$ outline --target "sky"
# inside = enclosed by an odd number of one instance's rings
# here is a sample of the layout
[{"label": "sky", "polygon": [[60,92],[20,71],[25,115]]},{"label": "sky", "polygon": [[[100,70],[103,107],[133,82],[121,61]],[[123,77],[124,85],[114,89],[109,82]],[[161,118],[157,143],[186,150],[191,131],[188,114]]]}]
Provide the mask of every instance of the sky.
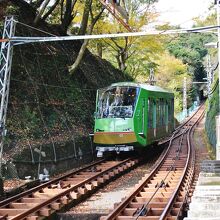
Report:
[{"label": "sky", "polygon": [[172,25],[179,25],[183,28],[187,28],[191,27],[193,23],[192,19],[193,17],[204,16],[206,15],[209,7],[214,1],[215,0],[159,0],[159,1],[156,5],[157,12],[158,11],[161,15],[158,19],[159,23],[168,22]]}]

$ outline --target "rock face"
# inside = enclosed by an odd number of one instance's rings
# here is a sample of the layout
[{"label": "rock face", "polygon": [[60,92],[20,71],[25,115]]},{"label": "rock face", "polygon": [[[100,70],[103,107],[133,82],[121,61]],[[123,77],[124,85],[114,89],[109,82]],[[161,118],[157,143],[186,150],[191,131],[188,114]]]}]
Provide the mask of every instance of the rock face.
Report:
[{"label": "rock face", "polygon": [[201,167],[203,171],[200,173],[198,181],[194,192],[192,198],[191,202],[189,206],[188,217],[184,218],[184,220],[220,220],[220,216],[220,182],[219,161],[204,161]]}]

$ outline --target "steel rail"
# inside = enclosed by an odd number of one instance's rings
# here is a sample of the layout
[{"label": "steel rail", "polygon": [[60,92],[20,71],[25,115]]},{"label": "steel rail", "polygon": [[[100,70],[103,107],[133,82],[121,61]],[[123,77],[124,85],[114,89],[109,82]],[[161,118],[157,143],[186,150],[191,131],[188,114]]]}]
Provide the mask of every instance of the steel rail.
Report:
[{"label": "steel rail", "polygon": [[106,161],[104,160],[106,159],[102,159],[84,167],[76,170],[72,172],[66,174],[62,176],[49,181],[45,183],[41,184],[40,185],[30,189],[24,192],[18,194],[2,201],[0,201],[0,209],[3,206],[5,206],[11,202],[16,200],[23,196],[26,196],[37,191],[38,191],[44,187],[47,187],[58,182],[63,179],[76,174],[83,171],[88,169],[99,164]]},{"label": "steel rail", "polygon": [[[60,177],[54,179],[35,187],[25,191],[25,192],[20,193],[7,199],[0,201],[0,207],[4,206],[13,201],[20,198],[22,196],[24,196],[32,193],[39,190],[43,187],[45,187],[50,186],[50,185],[55,183],[58,182],[64,178],[66,178],[70,176],[78,173],[79,172],[83,172],[83,171],[92,167],[99,164],[100,163],[105,161],[105,159],[101,159],[101,160],[95,162],[82,168],[76,170],[72,172],[66,174]],[[178,129],[175,129],[175,130],[171,137],[160,145],[170,142],[171,139],[180,129],[181,128],[192,118],[195,113],[185,122],[179,126],[178,125]],[[182,133],[178,134],[177,134],[175,138],[179,137]]]},{"label": "steel rail", "polygon": [[[145,203],[139,212],[137,216],[135,216],[135,220],[137,220],[141,215],[142,211],[144,211],[153,199],[154,198],[156,194],[165,182],[165,180],[166,180],[173,169],[174,166],[176,162],[176,158],[170,166],[169,170],[166,175],[160,182],[160,184],[158,184],[157,188],[150,198],[149,199],[147,203]],[[187,130],[186,128],[186,131],[184,131],[180,134],[181,138],[180,143],[180,148],[179,146],[176,156],[177,159],[179,156],[179,155],[183,141],[183,136]]]},{"label": "steel rail", "polygon": [[[182,211],[185,208],[183,207],[187,204],[188,196],[189,198],[189,193],[193,183],[195,175],[195,162],[196,158],[195,151],[195,147],[193,151],[192,154],[193,152],[192,161],[192,168],[190,172],[190,176],[191,180],[185,188],[186,188],[186,193],[185,197],[184,202],[180,208],[178,215],[179,216]],[[199,120],[197,124],[201,121],[205,114],[205,111],[200,115]],[[190,137],[192,140],[192,136],[194,131],[194,129],[193,132],[190,133]],[[191,147],[193,145],[194,147],[194,143],[191,143]],[[194,125],[193,126],[194,128]]]},{"label": "steel rail", "polygon": [[[112,213],[111,213],[107,216],[104,217],[105,220],[111,220],[115,218],[129,203],[140,191],[140,189],[144,187],[146,184],[146,183],[150,181],[154,175],[160,168],[163,164],[163,163],[168,155],[169,151],[170,151],[172,142],[177,138],[182,135],[182,133],[180,134],[175,135],[178,131],[177,129],[172,135],[169,142],[169,145],[161,160],[158,164],[151,172],[148,176],[138,188],[133,192],[121,203],[114,209]],[[180,129],[183,127],[179,128]]]},{"label": "steel rail", "polygon": [[[189,133],[189,131],[193,128],[188,128],[184,131],[177,135],[175,134],[180,131],[181,131],[182,127],[188,123],[188,127],[192,127],[192,123],[191,121],[200,110],[203,107],[201,106],[197,111],[197,112],[192,115],[184,124],[184,125],[178,127],[178,130],[175,131],[170,139],[170,141],[169,146],[164,154],[164,155],[157,167],[155,167],[144,181],[139,185],[137,189],[133,192],[121,203],[108,215],[101,218],[102,219],[108,220],[117,219],[117,216],[129,205],[130,201],[132,201],[140,192],[140,190],[144,188],[149,182],[155,174],[162,166],[164,161],[165,161],[165,158],[169,156],[168,154],[171,147],[171,145],[174,139],[178,138],[181,135],[185,135],[186,132]],[[188,152],[187,161],[188,163],[190,160],[190,152]],[[140,217],[138,216],[133,216],[133,219],[137,219]],[[187,167],[185,164],[184,169],[184,171]],[[181,182],[183,181],[179,181],[179,183]]]},{"label": "steel rail", "polygon": [[[62,202],[62,198],[66,197],[68,201],[67,203],[71,202],[72,200],[76,199],[77,195],[81,194],[78,190],[83,187],[87,188],[86,187],[86,184],[90,184],[90,185],[94,184],[91,182],[96,181],[102,184],[106,180],[110,179],[111,175],[116,175],[120,172],[123,172],[125,169],[125,165],[128,168],[134,165],[139,160],[135,159],[130,159],[130,158],[122,161],[102,171],[97,174],[86,179],[72,186],[71,185],[67,188],[63,189],[63,191],[58,193],[58,194],[49,198],[45,201],[42,201],[31,208],[15,216],[10,217],[10,220],[20,220],[26,218],[26,217],[39,211],[43,208],[57,202],[63,205],[66,204]],[[22,193],[22,197],[20,197],[21,195],[16,196],[16,199],[6,203],[4,206],[7,206],[4,208],[10,207],[10,203],[21,200],[24,196],[32,195],[33,192],[39,192],[52,184],[52,183],[48,184],[43,184],[38,187],[34,190],[29,190],[29,193]],[[54,212],[54,208],[50,207],[51,212]],[[1,209],[5,209],[1,206],[0,211],[1,213]],[[24,197],[26,198],[33,198],[35,197]],[[62,180],[62,177],[58,178],[58,179]],[[102,182],[99,178],[103,179]],[[53,182],[57,182],[57,180],[55,181],[50,181]],[[65,175],[65,179],[68,175]],[[96,165],[101,165],[96,163]],[[10,215],[10,213],[7,214]],[[87,169],[82,169],[85,170]],[[116,171],[117,168],[117,173]]]},{"label": "steel rail", "polygon": [[196,124],[197,124],[204,114],[204,109],[203,112],[193,125],[190,128],[188,133],[187,134],[187,144],[189,151],[186,164],[184,170],[183,174],[179,182],[177,187],[169,201],[162,214],[161,215],[159,220],[165,220],[163,219],[167,218],[168,213],[172,207],[173,203],[174,203],[178,193],[179,193],[181,187],[185,178],[186,178],[186,174],[190,165],[190,161],[192,153],[192,148],[190,139],[190,135],[192,130]]}]

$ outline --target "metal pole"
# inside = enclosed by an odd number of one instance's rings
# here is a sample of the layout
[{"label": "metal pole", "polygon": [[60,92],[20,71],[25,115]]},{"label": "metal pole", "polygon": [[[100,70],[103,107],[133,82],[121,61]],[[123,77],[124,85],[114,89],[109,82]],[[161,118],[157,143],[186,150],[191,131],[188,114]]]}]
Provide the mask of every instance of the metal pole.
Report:
[{"label": "metal pole", "polygon": [[184,77],[183,86],[183,110],[184,118],[187,117],[188,113],[187,115],[187,82],[186,77]]},{"label": "metal pole", "polygon": [[211,77],[212,72],[211,71],[211,67],[210,54],[208,54],[207,59],[207,84],[208,90],[207,88],[208,92],[208,99],[210,102],[210,98],[211,84],[211,79],[212,75]]},{"label": "metal pole", "polygon": [[[3,152],[4,136],[5,138],[6,132],[5,125],[6,119],[9,91],[10,81],[11,67],[12,63],[13,43],[10,41],[3,41],[1,45],[0,58],[0,97],[1,101],[0,108],[0,138],[1,136],[0,144],[0,195],[4,193],[3,186],[2,166],[3,160],[2,156]],[[4,27],[2,39],[9,39],[13,37],[14,37],[15,31],[15,24],[13,16],[9,17],[6,17]]]}]

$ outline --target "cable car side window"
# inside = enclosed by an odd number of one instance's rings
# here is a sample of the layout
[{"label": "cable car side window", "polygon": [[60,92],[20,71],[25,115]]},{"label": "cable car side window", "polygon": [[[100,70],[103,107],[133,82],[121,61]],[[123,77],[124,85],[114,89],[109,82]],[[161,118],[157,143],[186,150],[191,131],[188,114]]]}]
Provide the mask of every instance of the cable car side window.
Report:
[{"label": "cable car side window", "polygon": [[149,98],[148,101],[148,128],[152,128],[153,126],[153,103],[152,99]]},{"label": "cable car side window", "polygon": [[159,127],[160,125],[160,99],[157,99],[156,102],[156,126]]},{"label": "cable car side window", "polygon": [[115,87],[109,88],[104,91],[100,92],[98,96],[98,118],[129,118],[133,117],[133,115],[135,107],[139,93],[140,88],[132,87],[119,86]]},{"label": "cable car side window", "polygon": [[171,100],[169,100],[168,105],[168,122],[171,123],[172,123],[173,113],[173,99]]}]

